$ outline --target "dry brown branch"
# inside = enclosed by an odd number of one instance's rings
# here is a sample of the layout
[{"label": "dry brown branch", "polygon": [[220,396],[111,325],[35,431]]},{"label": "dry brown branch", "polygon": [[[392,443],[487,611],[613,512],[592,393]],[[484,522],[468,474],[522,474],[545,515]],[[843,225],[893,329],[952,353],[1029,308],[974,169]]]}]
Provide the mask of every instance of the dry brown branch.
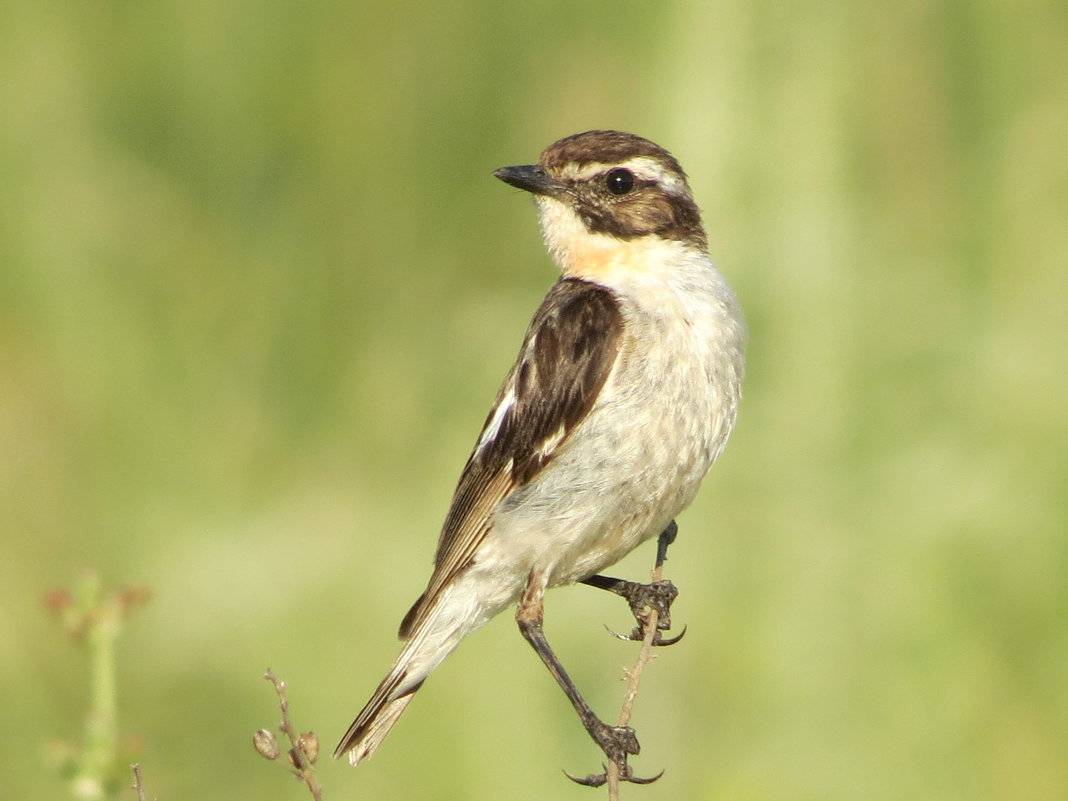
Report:
[{"label": "dry brown branch", "polygon": [[134,764],[131,766],[134,777],[134,781],[132,788],[136,791],[138,801],[146,801],[146,796],[140,764]]},{"label": "dry brown branch", "polygon": [[[293,725],[289,713],[289,705],[286,695],[286,683],[278,679],[271,669],[267,669],[263,677],[273,685],[277,693],[282,719],[277,729],[289,740],[291,747],[287,753],[288,760],[280,763],[285,765],[291,774],[295,776],[306,785],[315,801],[322,801],[322,789],[318,781],[314,766],[318,755],[318,739],[314,732],[299,733]],[[261,755],[270,760],[277,760],[281,753],[273,734],[266,730],[259,730],[253,737],[254,747]]]},{"label": "dry brown branch", "polygon": [[[626,671],[627,681],[627,688],[616,725],[623,727],[629,724],[641,679],[648,664],[655,657],[652,651],[654,639],[658,630],[659,614],[658,610],[650,607],[643,623],[643,638],[641,647],[634,667]],[[609,801],[619,801],[619,789],[620,779],[618,766],[610,760],[606,770]],[[663,566],[659,563],[651,573],[651,582],[658,582],[662,579]]]}]

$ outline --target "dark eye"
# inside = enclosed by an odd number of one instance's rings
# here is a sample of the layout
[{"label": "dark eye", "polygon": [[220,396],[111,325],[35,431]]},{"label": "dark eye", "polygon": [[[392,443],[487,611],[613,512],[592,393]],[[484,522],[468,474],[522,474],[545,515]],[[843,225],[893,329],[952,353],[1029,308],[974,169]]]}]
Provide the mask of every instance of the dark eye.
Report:
[{"label": "dark eye", "polygon": [[606,177],[606,184],[608,188],[613,194],[620,195],[625,195],[633,189],[634,185],[634,176],[629,170],[622,168],[618,168],[610,171]]}]

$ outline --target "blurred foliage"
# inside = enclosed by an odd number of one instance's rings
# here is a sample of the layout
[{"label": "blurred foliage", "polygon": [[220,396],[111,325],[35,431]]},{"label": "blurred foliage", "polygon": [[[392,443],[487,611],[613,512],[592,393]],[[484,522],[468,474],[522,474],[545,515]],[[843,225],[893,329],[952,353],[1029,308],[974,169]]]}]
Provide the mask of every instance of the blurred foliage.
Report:
[{"label": "blurred foliage", "polygon": [[[747,395],[736,436],[688,514],[666,572],[682,589],[675,615],[691,634],[648,671],[633,719],[644,745],[637,772],[668,771],[658,786],[627,790],[628,797],[752,801],[1068,798],[1068,369],[1068,224],[1068,7],[1053,0],[829,3],[747,0],[398,3],[7,0],[0,8],[0,275],[0,686],[6,687],[0,753],[3,798],[58,798],[63,788],[42,769],[41,744],[83,727],[87,669],[36,602],[89,565],[114,584],[147,583],[156,599],[119,643],[119,725],[143,740],[146,783],[158,798],[298,798],[303,792],[263,770],[247,739],[273,707],[260,677],[268,664],[287,677],[296,713],[332,745],[395,655],[394,626],[422,587],[452,485],[536,304],[554,276],[527,200],[489,177],[496,166],[530,161],[556,137],[598,126],[635,131],[669,147],[690,172],[717,260],[741,296],[752,325]],[[595,771],[598,755],[506,614],[466,642],[433,679],[369,765],[322,764],[326,797],[456,799],[593,797],[558,773]],[[600,623],[628,626],[623,604],[578,587],[549,596],[547,631],[598,710],[618,709],[620,669],[635,653],[604,635]],[[641,577],[652,563],[652,546],[618,569]]]},{"label": "blurred foliage", "polygon": [[105,588],[98,576],[90,573],[81,578],[72,591],[64,589],[50,591],[44,598],[46,609],[53,613],[71,640],[83,646],[87,668],[88,700],[85,716],[85,729],[79,742],[54,740],[47,743],[48,760],[56,775],[65,779],[71,796],[82,801],[100,801],[119,797],[123,789],[129,785],[129,766],[136,753],[136,746],[121,743],[117,714],[116,643],[126,623],[135,611],[150,599],[150,594],[145,587]]}]

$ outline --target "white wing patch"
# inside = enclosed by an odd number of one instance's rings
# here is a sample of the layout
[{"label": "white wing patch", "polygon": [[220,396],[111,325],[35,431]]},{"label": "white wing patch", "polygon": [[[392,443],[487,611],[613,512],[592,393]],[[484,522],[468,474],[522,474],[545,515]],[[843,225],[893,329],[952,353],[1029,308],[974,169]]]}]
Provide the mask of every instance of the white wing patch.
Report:
[{"label": "white wing patch", "polygon": [[536,450],[537,453],[544,457],[551,457],[565,437],[567,433],[567,429],[565,425],[561,425],[552,435],[548,437],[539,444]]},{"label": "white wing patch", "polygon": [[515,407],[516,399],[514,381],[493,412],[492,416],[486,425],[475,450],[476,455],[480,454],[486,447],[496,439],[506,415]]}]

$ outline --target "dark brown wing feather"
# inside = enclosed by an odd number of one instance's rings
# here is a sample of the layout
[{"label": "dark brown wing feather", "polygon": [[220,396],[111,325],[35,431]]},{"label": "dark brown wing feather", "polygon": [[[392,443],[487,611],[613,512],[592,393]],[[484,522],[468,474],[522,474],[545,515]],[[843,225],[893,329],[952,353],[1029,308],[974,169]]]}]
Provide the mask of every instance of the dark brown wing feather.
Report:
[{"label": "dark brown wing feather", "polygon": [[[464,468],[442,530],[435,559],[435,569],[427,589],[404,618],[399,635],[405,639],[422,620],[443,587],[467,567],[476,549],[490,532],[493,511],[509,493],[529,482],[546,466],[591,409],[616,361],[623,324],[619,303],[610,289],[578,279],[562,279],[552,287],[534,317],[514,368],[505,381],[486,420],[480,440]],[[504,403],[510,404],[502,415],[498,411]],[[487,439],[491,426],[497,430]]]}]

